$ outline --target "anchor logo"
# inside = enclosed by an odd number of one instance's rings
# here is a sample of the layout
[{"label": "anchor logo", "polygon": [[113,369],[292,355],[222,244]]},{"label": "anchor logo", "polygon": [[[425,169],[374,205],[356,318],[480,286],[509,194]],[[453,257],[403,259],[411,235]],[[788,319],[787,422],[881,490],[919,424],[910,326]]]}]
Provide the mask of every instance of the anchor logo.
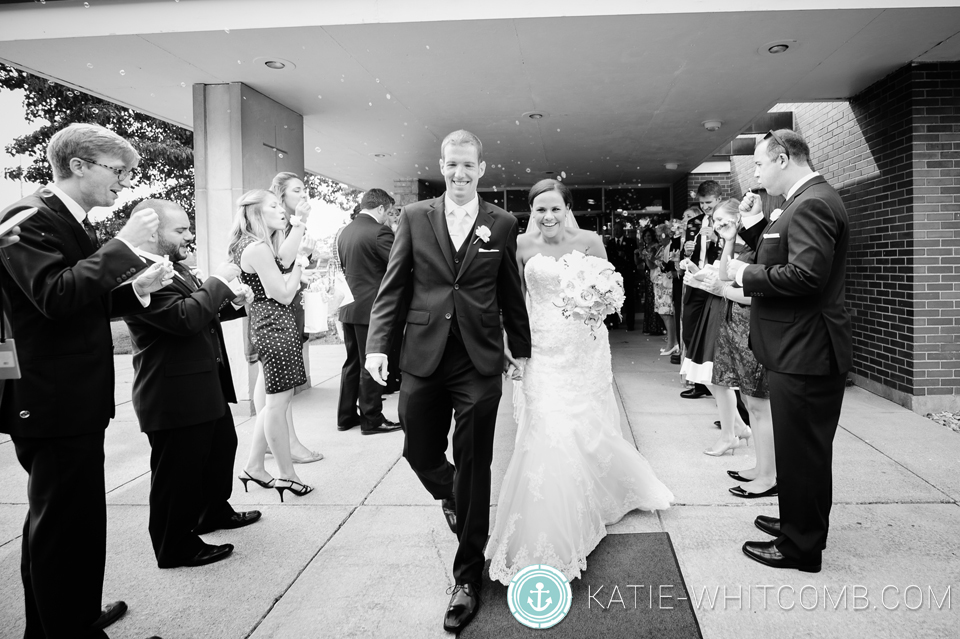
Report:
[{"label": "anchor logo", "polygon": [[545,629],[555,626],[565,617],[571,608],[572,590],[566,577],[558,570],[548,565],[538,564],[528,566],[519,571],[512,579],[507,591],[507,602],[511,612],[518,622],[527,627],[537,629]]},{"label": "anchor logo", "polygon": [[531,590],[530,593],[536,593],[537,597],[537,605],[534,605],[531,597],[528,597],[528,605],[537,612],[542,612],[552,605],[553,601],[552,598],[548,597],[545,603],[542,603],[542,595],[550,593],[550,590],[544,590],[544,586],[542,582],[538,582],[536,585],[536,590]]}]

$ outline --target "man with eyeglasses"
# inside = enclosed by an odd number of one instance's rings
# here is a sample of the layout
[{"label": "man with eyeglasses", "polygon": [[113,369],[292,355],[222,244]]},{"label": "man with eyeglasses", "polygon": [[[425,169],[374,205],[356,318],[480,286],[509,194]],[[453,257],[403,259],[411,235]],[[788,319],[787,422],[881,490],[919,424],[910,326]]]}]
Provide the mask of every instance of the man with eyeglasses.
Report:
[{"label": "man with eyeglasses", "polygon": [[114,414],[114,371],[110,318],[140,312],[150,303],[150,293],[164,287],[174,275],[169,265],[146,266],[133,249],[156,233],[159,219],[152,209],[134,213],[118,235],[98,249],[89,233],[87,215],[91,208],[113,206],[141,157],[128,142],[103,127],[75,123],[54,134],[46,152],[55,181],[2,211],[0,220],[32,207],[38,212],[20,224],[20,241],[0,249],[0,283],[4,313],[11,326],[21,371],[19,379],[7,379],[0,400],[0,431],[11,434],[18,460],[28,475],[28,511],[23,530],[21,568],[25,600],[26,638],[107,637],[102,629],[124,614],[127,605],[118,601],[101,610],[106,544],[106,515],[104,465],[104,431]]},{"label": "man with eyeglasses", "polygon": [[[767,369],[774,433],[780,518],[758,516],[754,525],[776,538],[772,541],[746,542],[741,550],[749,557],[768,566],[819,573],[827,537],[832,499],[832,446],[842,406],[846,374],[852,366],[852,324],[845,306],[845,265],[849,239],[849,225],[846,210],[837,192],[811,167],[809,147],[800,135],[786,129],[768,133],[755,149],[754,160],[758,182],[772,195],[784,195],[786,200],[778,217],[773,215],[757,246],[755,265],[731,260],[728,274],[741,284],[745,294],[752,297],[750,343],[757,359]],[[760,213],[760,198],[749,193],[740,208],[754,214]]]}]

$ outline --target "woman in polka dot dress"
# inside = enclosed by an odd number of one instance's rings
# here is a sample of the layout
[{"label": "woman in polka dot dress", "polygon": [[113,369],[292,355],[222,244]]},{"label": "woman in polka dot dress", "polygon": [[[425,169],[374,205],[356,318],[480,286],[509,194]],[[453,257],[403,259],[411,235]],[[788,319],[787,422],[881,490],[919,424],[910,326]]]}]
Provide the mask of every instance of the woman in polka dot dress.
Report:
[{"label": "woman in polka dot dress", "polygon": [[[296,473],[291,456],[286,417],[286,413],[296,387],[306,382],[300,335],[291,303],[299,289],[304,259],[299,257],[286,278],[282,272],[282,265],[277,255],[287,224],[282,205],[276,195],[267,190],[253,190],[243,195],[238,202],[238,211],[231,233],[229,251],[231,259],[241,267],[241,281],[254,290],[254,300],[248,311],[266,387],[266,404],[256,423],[250,456],[241,479],[245,484],[250,480],[264,487],[277,489],[282,500],[286,489],[300,497],[314,489],[303,483]],[[279,476],[275,479],[265,471],[264,458],[268,443],[279,468]]]}]

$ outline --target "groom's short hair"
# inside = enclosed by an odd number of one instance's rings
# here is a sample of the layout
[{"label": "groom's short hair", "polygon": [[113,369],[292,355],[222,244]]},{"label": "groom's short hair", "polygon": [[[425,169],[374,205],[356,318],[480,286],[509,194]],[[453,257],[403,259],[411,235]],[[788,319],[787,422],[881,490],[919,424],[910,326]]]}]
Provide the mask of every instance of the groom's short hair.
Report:
[{"label": "groom's short hair", "polygon": [[468,145],[476,148],[478,157],[478,163],[482,162],[483,156],[482,144],[478,137],[469,131],[463,130],[457,130],[447,135],[441,144],[441,159],[443,159],[444,149],[449,145],[463,146]]}]

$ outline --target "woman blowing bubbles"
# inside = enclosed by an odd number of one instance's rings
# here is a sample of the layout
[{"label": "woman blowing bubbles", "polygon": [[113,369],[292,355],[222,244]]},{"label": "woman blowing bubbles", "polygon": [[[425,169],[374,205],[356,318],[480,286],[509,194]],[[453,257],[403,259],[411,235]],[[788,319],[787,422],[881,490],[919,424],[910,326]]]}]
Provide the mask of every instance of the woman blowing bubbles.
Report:
[{"label": "woman blowing bubbles", "polygon": [[[286,415],[295,387],[307,382],[302,355],[301,335],[296,326],[294,310],[290,305],[298,291],[305,257],[297,258],[287,278],[282,272],[282,263],[278,254],[288,224],[279,198],[268,190],[253,190],[243,195],[238,202],[238,211],[231,234],[229,249],[230,256],[241,268],[240,280],[254,290],[254,300],[249,310],[250,321],[256,340],[256,349],[262,368],[266,394],[265,408],[257,418],[250,454],[241,479],[246,487],[250,480],[265,488],[276,488],[283,501],[283,491],[287,490],[301,497],[314,489],[302,483],[293,466]],[[279,477],[275,479],[266,472],[263,461],[268,443],[279,468]]]}]

